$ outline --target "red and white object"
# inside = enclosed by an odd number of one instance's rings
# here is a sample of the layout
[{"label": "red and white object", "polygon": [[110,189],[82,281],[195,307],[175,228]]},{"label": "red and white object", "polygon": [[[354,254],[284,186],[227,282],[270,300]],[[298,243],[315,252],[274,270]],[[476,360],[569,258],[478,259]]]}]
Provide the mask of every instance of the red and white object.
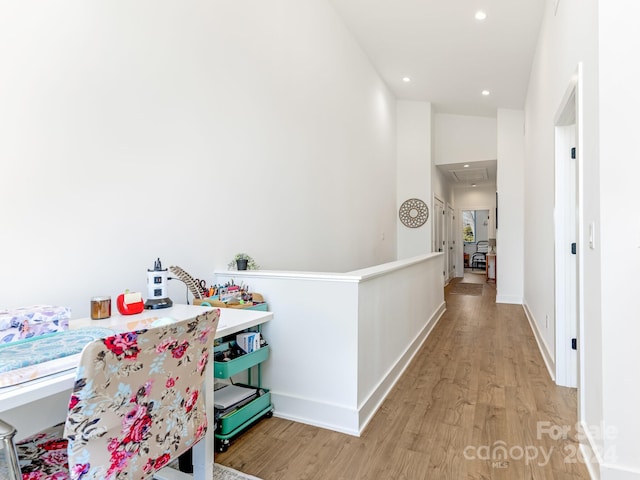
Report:
[{"label": "red and white object", "polygon": [[119,312],[123,315],[129,315],[141,313],[144,309],[144,303],[142,300],[142,296],[140,292],[134,292],[132,293],[126,293],[118,295],[116,304]]}]

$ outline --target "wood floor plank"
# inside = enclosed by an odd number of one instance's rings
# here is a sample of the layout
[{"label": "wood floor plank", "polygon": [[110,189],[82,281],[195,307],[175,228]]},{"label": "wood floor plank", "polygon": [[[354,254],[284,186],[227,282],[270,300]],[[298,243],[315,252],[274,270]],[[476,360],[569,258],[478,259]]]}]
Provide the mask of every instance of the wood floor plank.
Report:
[{"label": "wood floor plank", "polygon": [[[536,480],[589,479],[584,463],[572,462],[578,447],[576,440],[576,390],[556,386],[550,378],[521,306],[495,304],[495,284],[484,284],[483,276],[475,275],[464,282],[483,283],[483,296],[449,295],[445,287],[447,310],[360,437],[355,437],[277,418],[264,419],[234,441],[227,452],[216,454],[216,461],[266,480],[441,479],[495,480],[532,479]],[[548,434],[544,427],[566,428],[569,434],[562,438]]]}]

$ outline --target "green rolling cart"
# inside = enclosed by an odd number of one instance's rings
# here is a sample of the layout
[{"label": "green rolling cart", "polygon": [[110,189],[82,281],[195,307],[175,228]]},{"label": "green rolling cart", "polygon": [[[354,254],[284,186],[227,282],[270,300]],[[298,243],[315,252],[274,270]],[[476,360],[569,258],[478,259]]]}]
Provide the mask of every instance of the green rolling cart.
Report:
[{"label": "green rolling cart", "polygon": [[[218,379],[226,379],[243,372],[247,371],[247,383],[235,383],[236,385],[255,388],[261,393],[258,397],[239,408],[216,419],[216,429],[215,436],[216,450],[220,452],[226,451],[234,438],[264,417],[270,418],[273,414],[273,407],[269,390],[261,386],[261,363],[268,359],[270,351],[270,345],[264,345],[259,349],[227,361],[214,361],[214,377]],[[235,346],[235,334],[228,337],[222,338],[215,348],[215,352],[222,351]],[[259,325],[252,331],[261,331]],[[254,370],[258,377],[253,381]]]}]

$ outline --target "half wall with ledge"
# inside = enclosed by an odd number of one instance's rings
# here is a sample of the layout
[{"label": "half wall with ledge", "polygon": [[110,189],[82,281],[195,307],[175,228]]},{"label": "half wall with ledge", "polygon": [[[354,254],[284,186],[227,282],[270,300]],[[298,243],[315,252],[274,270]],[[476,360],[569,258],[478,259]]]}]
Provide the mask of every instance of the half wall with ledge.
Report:
[{"label": "half wall with ledge", "polygon": [[242,271],[215,271],[215,281],[220,284],[232,280],[237,284],[244,282],[254,291],[263,294],[274,317],[262,330],[271,347],[270,359],[263,365],[262,384],[271,391],[276,416],[358,436],[363,430],[444,312],[443,253],[431,253],[345,273],[252,270]]}]

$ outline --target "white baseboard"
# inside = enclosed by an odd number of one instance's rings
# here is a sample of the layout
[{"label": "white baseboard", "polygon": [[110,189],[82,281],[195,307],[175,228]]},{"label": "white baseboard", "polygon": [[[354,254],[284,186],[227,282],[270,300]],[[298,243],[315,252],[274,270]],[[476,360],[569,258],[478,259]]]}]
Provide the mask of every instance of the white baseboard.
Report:
[{"label": "white baseboard", "polygon": [[591,480],[601,480],[599,464],[600,460],[596,448],[594,448],[595,443],[590,430],[582,420],[580,424],[584,438],[580,440],[579,448],[582,458],[590,476]]},{"label": "white baseboard", "polygon": [[555,372],[556,370],[554,357],[546,344],[542,335],[538,328],[538,325],[528,307],[524,302],[523,307],[524,311],[537,343],[544,362],[553,381],[555,382],[556,376]]},{"label": "white baseboard", "polygon": [[640,470],[627,466],[613,464],[607,462],[609,452],[603,452],[593,446],[596,444],[592,435],[592,431],[581,421],[582,431],[587,441],[581,444],[581,449],[585,463],[593,480],[640,480]]},{"label": "white baseboard", "polygon": [[309,398],[296,397],[271,391],[272,402],[274,406],[274,416],[289,420],[335,431],[355,436],[359,436],[408,366],[421,347],[424,342],[446,310],[446,303],[442,302],[420,332],[407,348],[405,352],[389,370],[369,397],[356,409],[344,405],[330,404]]},{"label": "white baseboard", "polygon": [[640,472],[638,470],[620,466],[608,464],[601,464],[601,471],[600,480],[640,480]]},{"label": "white baseboard", "polygon": [[271,397],[274,407],[274,416],[288,420],[331,430],[355,436],[359,436],[358,422],[358,413],[356,409],[341,405],[331,404],[324,402],[319,402],[310,398],[295,397],[290,395],[280,394],[271,390]]}]

